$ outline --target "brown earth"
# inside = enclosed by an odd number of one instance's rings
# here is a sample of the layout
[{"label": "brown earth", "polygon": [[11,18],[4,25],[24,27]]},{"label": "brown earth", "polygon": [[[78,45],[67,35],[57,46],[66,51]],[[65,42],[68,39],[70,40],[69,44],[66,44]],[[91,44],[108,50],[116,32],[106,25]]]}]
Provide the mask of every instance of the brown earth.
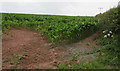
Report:
[{"label": "brown earth", "polygon": [[[46,69],[50,68],[52,69],[56,69],[59,63],[68,62],[74,59],[75,58],[75,61],[88,60],[88,61],[95,58],[96,54],[84,55],[86,52],[88,53],[94,50],[95,49],[91,47],[95,47],[98,48],[97,42],[93,40],[97,35],[98,34],[93,34],[93,35],[79,42],[67,45],[56,47],[58,48],[52,48],[52,47],[51,43],[50,43],[43,38],[40,34],[34,31],[32,31],[25,29],[18,29],[12,28],[9,32],[8,34],[4,34],[3,36],[2,43],[3,48],[2,49],[2,56],[3,63],[2,68],[5,69]],[[73,56],[75,56],[78,55],[78,57],[76,58]]]}]

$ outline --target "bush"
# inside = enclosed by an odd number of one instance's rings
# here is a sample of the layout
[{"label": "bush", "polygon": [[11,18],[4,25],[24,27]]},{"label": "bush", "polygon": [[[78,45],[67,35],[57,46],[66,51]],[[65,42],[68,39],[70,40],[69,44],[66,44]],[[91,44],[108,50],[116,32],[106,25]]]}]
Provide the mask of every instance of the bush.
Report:
[{"label": "bush", "polygon": [[[108,55],[105,56],[110,56],[113,58],[106,62],[107,63],[108,63],[113,66],[116,66],[116,68],[119,68],[120,64],[119,60],[120,54],[120,47],[119,49],[120,45],[120,20],[119,22],[120,16],[120,6],[119,6],[115,8],[113,8],[102,14],[97,15],[96,17],[98,18],[100,26],[101,26],[101,31],[102,29],[101,34],[102,34],[100,39],[101,49],[103,50],[100,50]],[[106,31],[112,31],[112,33],[113,37],[108,37],[109,32],[105,33],[107,34],[104,33]],[[103,34],[102,33],[103,30]]]}]

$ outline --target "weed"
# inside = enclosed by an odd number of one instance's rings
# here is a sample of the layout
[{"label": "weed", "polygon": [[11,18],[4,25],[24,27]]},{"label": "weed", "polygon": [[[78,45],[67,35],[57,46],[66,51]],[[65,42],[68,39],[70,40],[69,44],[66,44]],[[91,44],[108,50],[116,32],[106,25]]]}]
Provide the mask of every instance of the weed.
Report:
[{"label": "weed", "polygon": [[16,64],[14,65],[21,63],[19,61],[25,58],[26,57],[22,56],[16,55],[13,59],[13,64]]}]

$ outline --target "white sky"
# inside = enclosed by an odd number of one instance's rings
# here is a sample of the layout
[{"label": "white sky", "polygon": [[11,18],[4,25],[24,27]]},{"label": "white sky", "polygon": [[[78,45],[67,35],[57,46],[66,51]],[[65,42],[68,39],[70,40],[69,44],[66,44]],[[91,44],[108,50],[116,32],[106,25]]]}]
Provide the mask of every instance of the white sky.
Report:
[{"label": "white sky", "polygon": [[120,0],[0,0],[0,2],[118,2]]},{"label": "white sky", "polygon": [[[95,15],[100,13],[101,12],[103,13],[104,12],[116,6],[117,6],[119,0],[0,0],[0,6],[1,4],[0,12],[19,13],[37,14],[45,14],[60,15],[65,15],[80,16],[95,16]],[[101,10],[97,9],[99,8],[104,8]]]}]

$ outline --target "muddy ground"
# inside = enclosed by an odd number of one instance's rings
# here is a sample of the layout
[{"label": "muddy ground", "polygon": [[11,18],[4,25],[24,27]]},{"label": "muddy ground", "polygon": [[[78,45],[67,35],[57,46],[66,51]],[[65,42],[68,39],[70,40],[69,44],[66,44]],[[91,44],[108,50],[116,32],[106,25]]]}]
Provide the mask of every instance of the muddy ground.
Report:
[{"label": "muddy ground", "polygon": [[99,47],[96,41],[95,41],[98,35],[99,34],[94,34],[91,36],[84,39],[79,42],[71,44],[60,46],[58,46],[54,48],[52,48],[52,44],[50,43],[46,40],[37,32],[25,29],[19,29],[13,28],[7,33],[9,34],[3,34],[2,45],[2,56],[3,63],[2,68],[5,69],[50,69],[56,69],[60,63],[65,63],[72,61],[78,62],[83,61],[89,61],[93,59],[95,59],[97,54],[87,54],[90,53],[96,49],[100,48]]}]

